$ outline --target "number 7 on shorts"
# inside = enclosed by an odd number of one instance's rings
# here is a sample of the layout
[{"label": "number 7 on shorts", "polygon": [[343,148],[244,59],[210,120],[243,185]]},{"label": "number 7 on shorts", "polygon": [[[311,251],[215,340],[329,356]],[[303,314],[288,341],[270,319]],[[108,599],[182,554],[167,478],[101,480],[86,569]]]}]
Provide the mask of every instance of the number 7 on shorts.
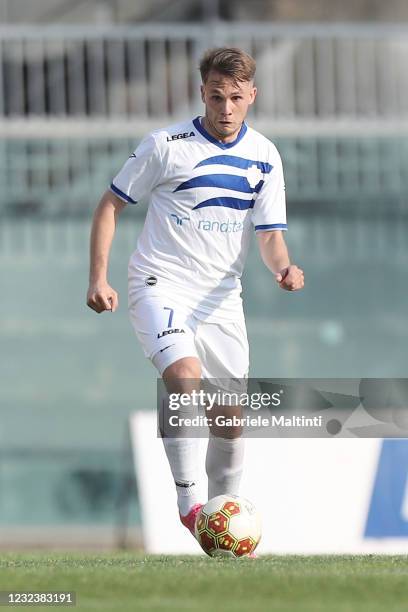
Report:
[{"label": "number 7 on shorts", "polygon": [[169,329],[172,325],[173,316],[175,310],[169,307],[165,307],[162,309],[170,311],[169,314],[168,324],[167,326]]}]

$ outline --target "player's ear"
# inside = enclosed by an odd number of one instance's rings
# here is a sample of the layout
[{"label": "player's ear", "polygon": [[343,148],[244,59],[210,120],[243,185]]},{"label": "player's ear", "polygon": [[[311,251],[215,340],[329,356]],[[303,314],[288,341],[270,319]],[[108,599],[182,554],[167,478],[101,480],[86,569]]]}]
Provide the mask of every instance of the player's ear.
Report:
[{"label": "player's ear", "polygon": [[205,96],[204,85],[203,83],[200,87],[201,94],[201,98],[202,102],[206,103],[205,102]]},{"label": "player's ear", "polygon": [[257,93],[257,88],[255,87],[253,87],[250,93],[250,101],[249,103],[250,105],[254,103]]}]

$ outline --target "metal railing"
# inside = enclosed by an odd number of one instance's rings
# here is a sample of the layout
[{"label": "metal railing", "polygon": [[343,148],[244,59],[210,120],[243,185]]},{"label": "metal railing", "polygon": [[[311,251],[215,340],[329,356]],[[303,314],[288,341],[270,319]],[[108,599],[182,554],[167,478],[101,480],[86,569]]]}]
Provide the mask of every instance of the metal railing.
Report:
[{"label": "metal railing", "polygon": [[[390,222],[397,247],[407,252],[406,233],[408,190],[408,71],[404,70],[408,57],[408,27],[393,25],[309,25],[234,24],[213,26],[152,24],[141,27],[22,27],[0,28],[0,177],[3,187],[0,199],[0,218],[11,225],[0,235],[1,252],[14,253],[13,244],[38,244],[35,222],[44,222],[44,245],[54,245],[50,224],[63,219],[67,226],[66,239],[67,251],[75,253],[76,230],[71,231],[68,224],[90,216],[99,198],[142,135],[173,120],[200,112],[198,61],[204,49],[214,45],[233,44],[248,50],[257,58],[259,95],[249,123],[276,142],[283,158],[291,217],[315,215],[316,241],[326,216],[357,220],[355,224]],[[145,209],[137,207],[131,213],[141,218]]]},{"label": "metal railing", "polygon": [[303,25],[246,23],[210,25],[150,24],[129,27],[117,26],[102,27],[82,26],[9,26],[0,28],[0,117],[134,117],[177,117],[196,111],[200,103],[198,62],[203,51],[209,47],[226,44],[239,46],[253,54],[257,61],[258,98],[254,114],[257,119],[317,118],[344,117],[350,118],[399,117],[408,115],[408,27],[395,25],[311,24]]}]

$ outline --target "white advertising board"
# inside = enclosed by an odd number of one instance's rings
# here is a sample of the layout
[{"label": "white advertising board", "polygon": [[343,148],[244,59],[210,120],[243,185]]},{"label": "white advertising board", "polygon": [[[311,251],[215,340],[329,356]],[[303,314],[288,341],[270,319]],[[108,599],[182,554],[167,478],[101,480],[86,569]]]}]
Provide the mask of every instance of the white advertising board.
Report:
[{"label": "white advertising board", "polygon": [[[263,524],[263,534],[257,553],[315,554],[322,553],[408,553],[408,505],[407,500],[408,440],[348,439],[261,439],[248,438],[246,442],[245,467],[239,493],[253,502],[261,513]],[[145,552],[167,554],[202,553],[199,546],[179,521],[174,484],[161,439],[157,437],[156,413],[152,412],[137,412],[130,417],[130,431],[141,506]],[[207,479],[204,468],[207,438],[200,440],[200,472],[198,482],[201,499],[207,501]]]}]

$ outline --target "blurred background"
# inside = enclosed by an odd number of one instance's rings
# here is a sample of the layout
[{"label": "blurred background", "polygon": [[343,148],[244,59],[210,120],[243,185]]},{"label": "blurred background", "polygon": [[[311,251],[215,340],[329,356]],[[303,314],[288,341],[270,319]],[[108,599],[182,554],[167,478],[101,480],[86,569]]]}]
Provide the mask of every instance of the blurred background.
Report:
[{"label": "blurred background", "polygon": [[307,285],[301,295],[279,291],[253,246],[244,278],[244,292],[251,351],[251,375],[274,377],[405,377],[408,357],[407,292],[408,235],[407,212],[408,180],[408,4],[402,0],[336,0],[328,3],[323,0],[154,0],[138,2],[127,0],[0,0],[0,258],[3,290],[0,308],[1,380],[0,393],[0,547],[141,546],[140,506],[129,451],[127,420],[131,411],[154,409],[156,373],[142,354],[127,317],[127,262],[143,223],[146,206],[129,207],[120,218],[111,258],[110,283],[119,291],[121,304],[116,314],[97,315],[85,306],[88,270],[88,239],[92,212],[116,172],[146,132],[201,113],[198,62],[205,48],[231,44],[249,51],[257,60],[258,99],[247,122],[276,143],[283,158],[287,187],[289,230],[286,237],[293,260],[306,271]]}]

